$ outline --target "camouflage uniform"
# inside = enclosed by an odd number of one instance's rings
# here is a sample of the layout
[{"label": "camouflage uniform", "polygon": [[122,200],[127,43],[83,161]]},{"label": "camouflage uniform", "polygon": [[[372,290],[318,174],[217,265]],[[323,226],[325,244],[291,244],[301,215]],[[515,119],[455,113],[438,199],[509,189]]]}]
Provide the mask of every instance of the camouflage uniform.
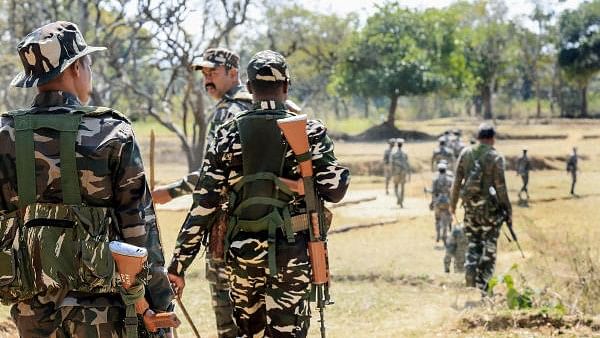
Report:
[{"label": "camouflage uniform", "polygon": [[571,178],[572,180],[570,193],[571,195],[575,195],[574,188],[575,190],[575,186],[577,179],[578,161],[578,157],[577,155],[575,147],[572,154],[568,157],[567,164],[566,168],[567,172],[571,174]]},{"label": "camouflage uniform", "polygon": [[446,161],[447,164],[450,171],[454,170],[454,164],[455,158],[452,150],[446,146],[446,142],[441,140],[438,148],[434,150],[432,157],[431,164],[431,170],[433,173],[436,169],[437,164],[441,161]]},{"label": "camouflage uniform", "polygon": [[457,225],[451,232],[446,243],[446,250],[444,258],[444,271],[449,274],[450,270],[450,266],[453,258],[454,260],[454,273],[463,273],[465,270],[464,264],[465,262],[465,256],[467,249],[468,245],[468,241],[465,235],[463,227]]},{"label": "camouflage uniform", "polygon": [[[475,286],[486,291],[487,282],[494,272],[496,257],[497,241],[502,223],[501,209],[512,215],[511,206],[508,196],[504,173],[505,167],[504,158],[492,146],[481,143],[477,146],[465,148],[459,157],[456,172],[455,180],[452,186],[451,195],[451,209],[455,210],[460,193],[465,211],[464,221],[465,233],[469,242],[465,265],[467,286]],[[479,159],[481,167],[481,193],[467,198],[466,190],[470,174],[475,166],[475,159]],[[485,124],[480,127],[480,135],[493,137],[496,131],[490,126]],[[494,201],[489,191],[491,186],[495,189],[496,197]]]},{"label": "camouflage uniform", "polygon": [[[229,294],[229,284],[223,259],[213,257],[208,250],[206,256],[206,278],[210,286],[213,309],[215,313],[218,335],[220,338],[237,337],[237,331],[233,318],[233,307]],[[240,113],[250,108],[252,98],[243,85],[236,85],[225,94],[214,107],[214,111],[209,118],[210,122],[208,128],[206,140],[206,154],[216,135],[216,131],[221,125],[230,120]],[[193,69],[200,70],[204,67],[214,68],[216,66],[223,65],[228,67],[239,68],[239,56],[223,48],[210,48],[203,55],[203,59],[200,63],[193,65]],[[170,196],[174,198],[192,193],[200,178],[200,168],[185,177],[167,186],[167,190]]]},{"label": "camouflage uniform", "polygon": [[451,229],[452,217],[449,210],[450,194],[450,189],[454,180],[452,176],[446,173],[446,166],[443,165],[444,170],[439,173],[432,183],[432,197],[431,206],[433,207],[435,214],[436,242],[437,242],[441,239],[446,244],[447,231]]},{"label": "camouflage uniform", "polygon": [[[20,114],[53,114],[59,119],[68,114],[85,112],[78,127],[75,143],[75,168],[82,201],[85,206],[110,208],[114,209],[116,237],[128,243],[148,248],[150,268],[146,296],[152,308],[159,311],[166,311],[171,307],[172,293],[165,273],[163,252],[142,162],[142,158],[129,121],[118,112],[109,108],[83,106],[74,95],[66,92],[48,91],[37,94],[31,109],[21,110]],[[63,163],[60,156],[59,132],[51,128],[34,129],[33,134],[35,154],[34,203],[22,208],[23,192],[19,191],[17,165],[15,119],[14,115],[4,114],[0,116],[0,224],[4,231],[13,222],[36,222],[38,240],[27,242],[33,246],[26,250],[33,252],[32,269],[37,270],[43,257],[64,255],[64,261],[68,266],[73,257],[66,257],[61,249],[68,245],[61,238],[57,243],[42,230],[51,228],[53,223],[44,218],[28,219],[33,210],[51,210],[62,205],[65,192],[62,187],[69,184],[61,174]],[[22,337],[91,337],[124,336],[125,310],[121,296],[113,286],[103,285],[100,289],[114,291],[97,293],[75,292],[66,287],[63,280],[57,281],[46,277],[42,280],[46,290],[15,303],[11,309],[11,315]],[[56,22],[42,27],[26,37],[18,46],[26,71],[15,78],[11,84],[20,87],[30,87],[50,81],[76,59],[92,51],[105,49],[98,47],[87,47],[76,25],[66,22]],[[51,271],[35,271],[35,275],[49,276]],[[91,245],[88,239],[81,239],[81,245]],[[6,245],[7,237],[3,237],[2,246]],[[29,64],[31,60],[40,61],[33,65]],[[94,257],[88,263],[94,265]],[[46,44],[41,49],[41,40]]]},{"label": "camouflage uniform", "polygon": [[404,193],[404,186],[407,180],[407,177],[410,177],[410,166],[407,154],[402,151],[402,145],[404,141],[398,141],[398,149],[392,156],[392,174],[394,186],[394,191],[397,198],[397,204],[403,207]]},{"label": "camouflage uniform", "polygon": [[529,198],[528,190],[529,172],[531,169],[531,162],[527,156],[527,152],[525,149],[523,152],[523,156],[518,159],[517,166],[517,173],[522,179],[523,184],[518,194],[519,200],[522,200],[522,194],[524,191],[528,200]]},{"label": "camouflage uniform", "polygon": [[393,148],[395,141],[394,139],[390,139],[388,142],[389,146],[384,152],[383,159],[383,163],[385,182],[385,186],[386,194],[390,193],[388,189],[389,185],[389,181],[391,180],[392,174],[392,162],[391,160]]},{"label": "camouflage uniform", "polygon": [[450,145],[450,147],[453,151],[454,157],[457,158],[460,154],[462,150],[465,146],[461,139],[462,133],[460,129],[457,129],[453,131],[453,133],[454,137],[452,139]]},{"label": "camouflage uniform", "polygon": [[[226,256],[231,288],[231,296],[235,304],[234,316],[242,337],[306,337],[309,323],[310,263],[307,251],[308,235],[306,231],[296,232],[293,243],[288,241],[279,227],[273,239],[266,231],[254,232],[239,231],[231,236]],[[168,269],[170,273],[182,276],[200,249],[204,232],[219,205],[219,197],[224,190],[230,191],[235,184],[243,180],[244,160],[238,122],[240,118],[285,110],[285,103],[275,101],[256,101],[252,110],[223,125],[217,132],[216,140],[211,146],[203,163],[202,173],[194,195],[194,203],[178,236],[173,259]],[[311,120],[307,126],[317,190],[323,199],[334,202],[339,201],[345,193],[349,182],[349,170],[338,165],[333,153],[333,143],[326,133],[326,129],[320,122]],[[285,81],[289,79],[283,57],[267,50],[253,57],[248,67],[249,79],[255,79],[259,70],[264,81]],[[284,156],[282,176],[291,179],[300,178],[294,153],[290,149]],[[270,243],[275,245],[277,271],[269,271]],[[289,204],[291,216],[302,213],[303,200]]]}]

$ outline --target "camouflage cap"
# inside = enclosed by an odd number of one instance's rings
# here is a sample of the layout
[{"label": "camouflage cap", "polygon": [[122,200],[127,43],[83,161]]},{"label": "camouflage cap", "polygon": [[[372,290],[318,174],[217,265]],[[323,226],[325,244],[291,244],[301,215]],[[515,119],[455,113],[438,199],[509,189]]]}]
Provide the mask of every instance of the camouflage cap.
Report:
[{"label": "camouflage cap", "polygon": [[248,63],[247,70],[248,80],[253,81],[257,80],[262,81],[268,81],[272,82],[279,81],[289,81],[290,77],[286,59],[280,54],[270,50],[265,50],[255,54]]},{"label": "camouflage cap", "polygon": [[447,161],[443,160],[441,160],[437,165],[437,169],[441,171],[442,170],[446,170],[448,166]]},{"label": "camouflage cap", "polygon": [[228,50],[229,49],[218,47],[220,48],[210,48],[205,51],[202,56],[202,59],[197,63],[192,64],[191,68],[194,70],[201,70],[206,67],[207,68],[215,68],[222,65],[227,67],[239,69],[239,61],[240,59],[238,55],[232,51]]},{"label": "camouflage cap", "polygon": [[398,138],[397,137],[396,142],[398,145],[401,145],[406,141],[402,138]]},{"label": "camouflage cap", "polygon": [[388,144],[392,145],[395,144],[396,140],[395,138],[391,138],[387,140]]},{"label": "camouflage cap", "polygon": [[85,41],[82,34],[76,24],[64,21],[57,21],[41,27],[28,34],[17,46],[18,53],[21,59],[25,71],[18,74],[11,82],[11,86],[20,87],[32,87],[44,84],[55,78],[78,59],[83,56],[98,51],[105,50],[107,47],[96,47],[88,46]]}]

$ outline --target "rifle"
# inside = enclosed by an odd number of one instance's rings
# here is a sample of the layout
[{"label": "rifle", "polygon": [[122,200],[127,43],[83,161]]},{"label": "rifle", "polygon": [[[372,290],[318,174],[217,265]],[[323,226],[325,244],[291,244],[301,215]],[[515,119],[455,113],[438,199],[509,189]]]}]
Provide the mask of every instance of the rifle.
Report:
[{"label": "rifle", "polygon": [[329,293],[329,271],[326,232],[323,216],[322,207],[322,202],[318,198],[315,188],[311,155],[306,128],[307,118],[304,114],[278,120],[277,123],[289,145],[290,145],[299,163],[299,167],[302,178],[308,219],[309,237],[308,249],[312,270],[312,284],[315,289],[317,306],[320,316],[320,332],[322,338],[326,337],[326,329],[324,319],[324,309],[326,305],[331,304]]},{"label": "rifle", "polygon": [[509,216],[507,208],[501,206],[498,200],[495,188],[492,185],[489,189],[489,194],[493,199],[496,205],[500,208],[502,215],[501,224],[506,223],[507,227],[508,228],[512,238],[512,240],[504,233],[509,242],[515,242],[521,254],[522,258],[525,258],[525,256],[518,241],[516,233],[514,231],[512,221]]},{"label": "rifle", "polygon": [[[137,319],[136,314],[142,316],[144,325],[149,332],[155,332],[161,328],[177,328],[181,323],[174,312],[155,313],[150,307],[144,296],[144,285],[136,282],[136,277],[143,269],[147,259],[147,249],[117,241],[112,241],[108,245],[116,265],[116,268],[120,278],[121,286],[124,291],[122,294],[124,301],[128,308],[127,313],[126,324],[133,324],[133,318],[137,327]],[[128,331],[128,336],[132,335],[137,337],[137,334]],[[131,307],[128,305],[133,305],[133,312]]]}]

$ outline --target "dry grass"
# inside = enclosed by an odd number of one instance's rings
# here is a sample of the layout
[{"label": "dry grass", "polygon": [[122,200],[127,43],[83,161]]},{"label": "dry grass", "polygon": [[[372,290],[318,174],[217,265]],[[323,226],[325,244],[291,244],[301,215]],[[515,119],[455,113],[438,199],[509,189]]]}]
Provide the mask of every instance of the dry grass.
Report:
[{"label": "dry grass", "polygon": [[[479,293],[461,287],[463,279],[461,275],[443,273],[443,249],[434,243],[433,215],[427,210],[428,196],[423,194],[423,187],[430,186],[432,175],[425,170],[414,175],[407,187],[406,209],[398,209],[392,197],[383,194],[383,179],[379,177],[354,177],[347,200],[376,195],[378,200],[335,209],[334,227],[397,218],[397,223],[332,235],[329,240],[332,279],[332,295],[337,303],[326,311],[328,337],[548,337],[561,333],[557,328],[510,328],[506,331],[488,331],[485,327],[469,328],[460,325],[460,318],[472,318],[487,307],[478,304]],[[600,123],[558,122],[533,125],[506,121],[499,124],[500,132],[523,135],[568,134],[567,140],[527,141],[508,140],[499,142],[497,148],[507,156],[518,156],[524,143],[528,146],[532,156],[548,157],[565,156],[575,144],[587,159],[581,162],[581,173],[577,188],[580,198],[571,198],[568,194],[570,177],[562,170],[533,172],[531,176],[530,190],[532,199],[529,208],[514,207],[515,226],[527,258],[523,260],[514,246],[501,237],[497,271],[504,271],[517,262],[531,287],[551,290],[561,297],[573,313],[582,312],[592,315],[598,312],[599,294],[595,283],[581,284],[582,279],[597,283],[598,253],[595,244],[599,241],[600,197],[600,150],[597,139],[583,139],[584,135],[597,134]],[[204,260],[198,257],[188,274],[184,300],[200,328],[203,337],[215,337],[214,319],[210,306],[208,286],[204,278]],[[184,175],[186,167],[172,139],[160,139],[169,147],[159,159],[163,161],[157,168],[157,181],[165,183]],[[360,144],[338,143],[335,148],[340,161],[355,162],[379,159],[386,145],[370,143]],[[185,216],[185,211],[158,210],[158,214],[166,256],[170,258],[177,233]],[[414,163],[424,166],[429,162],[434,142],[407,143],[406,150]],[[402,129],[415,128],[423,132],[436,133],[457,125],[455,119],[399,124]],[[510,196],[514,203],[521,182],[513,171],[507,173]],[[580,330],[562,332],[569,336],[583,336],[594,334],[585,327]],[[317,319],[312,322],[310,337],[319,337]],[[179,337],[191,337],[191,332],[184,322]],[[474,130],[478,123],[471,120],[465,130]],[[565,164],[557,160],[553,163],[560,169]]]}]

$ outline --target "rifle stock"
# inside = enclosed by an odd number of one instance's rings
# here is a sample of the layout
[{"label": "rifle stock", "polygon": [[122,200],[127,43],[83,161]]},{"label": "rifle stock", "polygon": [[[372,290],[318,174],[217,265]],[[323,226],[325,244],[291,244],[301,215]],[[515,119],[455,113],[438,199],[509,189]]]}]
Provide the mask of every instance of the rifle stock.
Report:
[{"label": "rifle stock", "polygon": [[[128,290],[133,286],[137,275],[142,271],[147,259],[147,250],[143,248],[134,246],[126,243],[114,241],[108,245],[115,263],[117,271],[119,275],[123,289]],[[174,312],[156,313],[150,308],[146,299],[142,296],[134,305],[136,314],[141,315],[146,329],[150,332],[155,332],[161,328],[179,327],[180,322]]]}]

